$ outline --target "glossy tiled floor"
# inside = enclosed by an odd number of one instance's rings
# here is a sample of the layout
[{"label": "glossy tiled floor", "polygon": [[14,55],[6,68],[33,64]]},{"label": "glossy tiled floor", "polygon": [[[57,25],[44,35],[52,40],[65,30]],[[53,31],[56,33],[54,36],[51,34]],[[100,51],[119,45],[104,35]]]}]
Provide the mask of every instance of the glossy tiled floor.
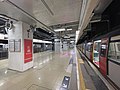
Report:
[{"label": "glossy tiled floor", "polygon": [[58,53],[47,51],[49,52],[45,52],[34,54],[34,67],[22,73],[16,71],[8,70],[7,71],[8,60],[1,60],[0,63],[0,90],[59,90],[60,87],[63,79],[65,75],[69,76],[71,75],[70,72],[66,72],[69,62],[69,61],[71,57],[71,52],[69,51],[64,52],[60,53]]}]

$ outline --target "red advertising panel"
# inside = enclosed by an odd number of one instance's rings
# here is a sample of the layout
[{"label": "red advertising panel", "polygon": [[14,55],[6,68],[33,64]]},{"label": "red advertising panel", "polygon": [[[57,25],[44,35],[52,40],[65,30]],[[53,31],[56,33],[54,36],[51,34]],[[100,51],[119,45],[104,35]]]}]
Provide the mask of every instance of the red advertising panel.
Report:
[{"label": "red advertising panel", "polygon": [[26,63],[32,61],[32,40],[26,39],[24,39],[24,63]]}]

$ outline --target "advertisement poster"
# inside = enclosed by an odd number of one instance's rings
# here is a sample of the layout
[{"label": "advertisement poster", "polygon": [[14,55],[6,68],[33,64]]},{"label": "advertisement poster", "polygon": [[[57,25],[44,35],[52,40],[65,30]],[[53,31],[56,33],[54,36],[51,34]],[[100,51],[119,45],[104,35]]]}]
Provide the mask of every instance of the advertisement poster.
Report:
[{"label": "advertisement poster", "polygon": [[24,39],[24,63],[26,63],[32,61],[32,40],[26,39]]}]

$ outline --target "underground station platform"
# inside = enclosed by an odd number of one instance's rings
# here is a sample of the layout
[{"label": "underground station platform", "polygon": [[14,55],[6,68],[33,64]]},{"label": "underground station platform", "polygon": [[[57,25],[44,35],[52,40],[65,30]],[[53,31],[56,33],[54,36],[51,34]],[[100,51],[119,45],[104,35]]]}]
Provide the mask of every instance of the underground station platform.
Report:
[{"label": "underground station platform", "polygon": [[120,90],[120,0],[0,0],[0,90]]}]

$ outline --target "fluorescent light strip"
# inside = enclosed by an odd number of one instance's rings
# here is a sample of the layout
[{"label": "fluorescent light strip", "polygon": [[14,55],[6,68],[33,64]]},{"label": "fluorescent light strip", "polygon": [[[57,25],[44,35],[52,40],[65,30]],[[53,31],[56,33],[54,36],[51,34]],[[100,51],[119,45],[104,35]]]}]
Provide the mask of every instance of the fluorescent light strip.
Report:
[{"label": "fluorescent light strip", "polygon": [[96,40],[98,41],[93,41],[96,42],[101,42],[101,40]]},{"label": "fluorescent light strip", "polygon": [[54,31],[56,32],[65,31],[65,28],[60,28],[62,29],[55,29]]},{"label": "fluorescent light strip", "polygon": [[73,29],[67,29],[67,31],[71,31]]},{"label": "fluorescent light strip", "polygon": [[37,40],[39,39],[33,39],[33,42],[40,43],[53,43],[49,41]]},{"label": "fluorescent light strip", "polygon": [[74,41],[70,41],[70,43],[74,43]]},{"label": "fluorescent light strip", "polygon": [[79,29],[77,32],[76,30],[76,40],[75,38],[76,44],[79,36],[79,31],[80,33]]}]

